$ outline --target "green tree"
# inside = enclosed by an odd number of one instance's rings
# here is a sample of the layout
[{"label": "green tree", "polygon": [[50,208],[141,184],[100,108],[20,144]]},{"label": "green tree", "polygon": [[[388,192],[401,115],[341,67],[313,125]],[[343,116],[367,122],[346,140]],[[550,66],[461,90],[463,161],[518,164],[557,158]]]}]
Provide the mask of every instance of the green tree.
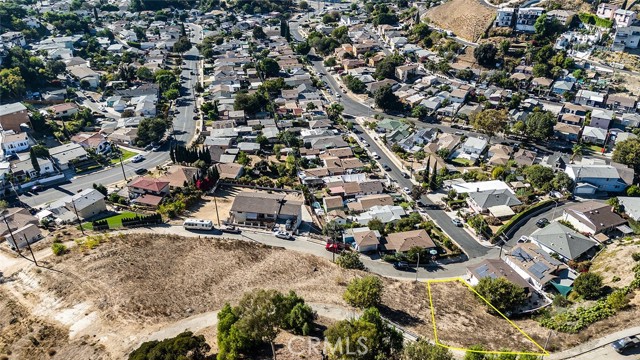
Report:
[{"label": "green tree", "polygon": [[584,150],[584,146],[582,143],[578,143],[572,146],[572,155],[570,160],[572,161],[578,156],[582,156]]},{"label": "green tree", "polygon": [[178,38],[178,40],[174,43],[173,47],[173,51],[179,53],[183,53],[191,49],[192,45],[188,37],[186,36],[182,36]]},{"label": "green tree", "polygon": [[640,171],[640,139],[634,138],[617,143],[613,153],[613,161],[621,163],[630,166],[634,168],[636,172]]},{"label": "green tree", "polygon": [[244,151],[240,151],[238,154],[236,162],[244,166],[248,166],[250,165],[252,160],[251,159]]},{"label": "green tree", "polygon": [[280,70],[280,66],[278,65],[277,61],[271,58],[265,58],[260,61],[258,66],[260,70],[264,73],[265,77],[277,77],[279,74]]},{"label": "green tree", "polygon": [[367,89],[365,84],[362,81],[355,77],[351,75],[347,75],[343,77],[343,81],[348,89],[353,92],[359,94],[364,93]]},{"label": "green tree", "polygon": [[37,156],[35,154],[33,149],[30,149],[30,157],[31,163],[33,168],[37,174],[40,174],[41,169],[39,164]]},{"label": "green tree", "polygon": [[336,260],[336,264],[341,267],[347,269],[365,270],[366,268],[359,256],[356,252],[345,251],[340,254]]},{"label": "green tree", "polygon": [[429,115],[429,111],[425,106],[421,105],[417,105],[415,106],[414,106],[411,112],[411,116],[418,118],[419,120],[423,120]]},{"label": "green tree", "polygon": [[142,66],[136,70],[136,77],[141,80],[148,81],[150,81],[154,79],[154,74],[149,68]]},{"label": "green tree", "polygon": [[191,331],[186,331],[173,338],[165,339],[161,341],[155,341],[145,342],[137,349],[130,353],[128,359],[133,360],[205,360],[207,354],[211,348],[206,342],[203,335],[195,336]]},{"label": "green tree", "polygon": [[524,169],[523,172],[527,179],[536,189],[545,190],[549,190],[551,186],[551,181],[554,179],[555,175],[552,169],[538,164],[529,166]]},{"label": "green tree", "polygon": [[381,280],[375,276],[364,276],[366,277],[353,279],[349,284],[343,296],[344,300],[350,305],[355,307],[362,308],[377,307],[380,303],[383,290],[383,285]]},{"label": "green tree", "polygon": [[304,41],[299,43],[296,45],[296,52],[301,55],[306,55],[310,52],[311,48],[310,43],[309,45],[308,41]]},{"label": "green tree", "polygon": [[470,346],[468,350],[467,350],[463,359],[466,360],[492,360],[492,355],[487,354],[482,352],[482,351],[486,351],[482,345],[473,345],[471,346]]},{"label": "green tree", "polygon": [[175,89],[168,89],[163,93],[163,97],[168,100],[174,100],[180,97],[180,94],[179,90]]},{"label": "green tree", "polygon": [[[522,287],[512,283],[504,278],[499,278],[483,277],[474,288],[476,292],[503,314],[517,310],[526,300],[526,295]],[[495,314],[495,312],[491,307],[489,311]]]},{"label": "green tree", "polygon": [[[398,357],[402,351],[403,339],[402,334],[382,319],[378,310],[374,308],[369,308],[364,311],[363,315],[359,318],[340,321],[329,327],[325,332],[326,339],[332,350],[332,359],[351,360],[369,360],[394,359]],[[350,344],[350,349],[345,345]]]},{"label": "green tree", "polygon": [[384,234],[384,225],[381,220],[375,218],[371,220],[370,220],[367,225],[368,228],[373,231],[378,231],[382,234]]},{"label": "green tree", "polygon": [[164,135],[169,125],[167,121],[161,118],[145,118],[140,121],[138,128],[137,138],[137,142],[138,146],[145,146],[153,142],[158,142]]},{"label": "green tree", "polygon": [[483,43],[474,49],[473,53],[476,60],[479,64],[485,67],[491,68],[495,66],[495,60],[497,53],[497,49],[493,43]]},{"label": "green tree", "polygon": [[344,110],[344,106],[338,103],[332,103],[326,110],[327,115],[331,121],[336,121],[341,118],[342,113]]},{"label": "green tree", "polygon": [[603,280],[602,276],[599,274],[591,272],[585,272],[587,273],[582,273],[575,279],[574,284],[573,290],[579,295],[586,299],[594,299],[598,298],[602,294]]},{"label": "green tree", "polygon": [[279,293],[274,290],[263,290],[261,289],[244,295],[235,311],[238,315],[239,319],[235,324],[238,330],[250,339],[252,339],[270,344],[274,360],[276,356],[274,340],[280,331],[281,315],[283,315],[276,300]]},{"label": "green tree", "polygon": [[343,226],[334,221],[329,221],[324,225],[323,229],[323,233],[324,235],[329,237],[332,241],[336,242],[341,240],[342,236]]},{"label": "green tree", "polygon": [[394,94],[391,86],[388,85],[381,88],[375,92],[374,98],[376,106],[386,112],[393,111],[398,111],[402,110],[403,105],[397,95]]},{"label": "green tree", "polygon": [[549,111],[535,111],[527,117],[526,122],[526,136],[537,141],[548,140],[554,133],[554,126],[556,122],[555,116]]},{"label": "green tree", "polygon": [[627,188],[626,193],[627,196],[634,197],[639,197],[640,195],[640,187],[636,185],[631,185],[631,186]]},{"label": "green tree", "polygon": [[559,191],[565,191],[571,189],[573,185],[573,180],[564,172],[558,172],[554,177],[551,183],[553,189]]},{"label": "green tree", "polygon": [[486,109],[476,114],[473,120],[473,127],[478,130],[479,130],[488,135],[490,139],[498,133],[505,131],[508,124],[509,119],[507,114],[505,110]]},{"label": "green tree", "polygon": [[301,1],[300,1],[298,5],[301,10],[307,10],[309,7],[309,5],[307,1],[303,0]]},{"label": "green tree", "polygon": [[408,343],[404,348],[402,359],[405,360],[453,360],[453,354],[446,348],[431,343],[423,339],[421,339],[416,342]]},{"label": "green tree", "polygon": [[20,70],[18,67],[9,69],[7,68],[0,70],[0,98],[7,98],[12,99],[21,97],[24,93],[26,89],[25,82],[21,74]]},{"label": "green tree", "polygon": [[263,39],[267,38],[267,36],[262,27],[257,25],[253,28],[253,37],[256,39]]}]

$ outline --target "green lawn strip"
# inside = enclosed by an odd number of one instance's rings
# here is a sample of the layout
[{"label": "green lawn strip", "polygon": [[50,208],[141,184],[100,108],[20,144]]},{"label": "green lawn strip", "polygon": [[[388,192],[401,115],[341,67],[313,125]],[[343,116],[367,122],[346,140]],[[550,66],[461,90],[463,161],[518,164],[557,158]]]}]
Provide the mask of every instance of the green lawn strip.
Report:
[{"label": "green lawn strip", "polygon": [[[122,160],[124,161],[136,155],[137,153],[124,149],[120,148],[120,150],[122,153]],[[114,164],[116,164],[120,162],[120,158],[118,155],[118,157],[111,159],[111,163]]]},{"label": "green lawn strip", "polygon": [[[122,219],[125,218],[129,218],[134,217],[139,214],[137,214],[133,212],[123,212],[123,213],[107,218],[106,219],[108,224],[111,229],[116,228],[122,227]],[[90,222],[86,222],[82,225],[84,229],[92,230],[93,228],[92,223]],[[103,220],[105,219],[100,219]]]}]

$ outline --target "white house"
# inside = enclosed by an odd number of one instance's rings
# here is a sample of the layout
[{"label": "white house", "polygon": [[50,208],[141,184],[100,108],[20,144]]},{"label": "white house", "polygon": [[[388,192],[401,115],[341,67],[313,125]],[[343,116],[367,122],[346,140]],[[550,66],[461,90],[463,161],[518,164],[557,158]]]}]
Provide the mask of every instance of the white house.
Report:
[{"label": "white house", "polygon": [[20,152],[28,150],[30,147],[28,134],[24,133],[20,133],[16,134],[10,131],[0,133],[1,140],[1,144],[2,150],[4,155],[14,154]]},{"label": "white house", "polygon": [[461,149],[464,153],[469,154],[474,154],[479,155],[483,153],[487,146],[488,142],[486,139],[483,139],[474,137],[470,137],[462,144]]},{"label": "white house", "polygon": [[516,12],[514,8],[506,7],[504,8],[499,8],[497,11],[497,15],[494,24],[495,27],[512,27],[514,23],[514,20]]},{"label": "white house", "polygon": [[612,50],[617,51],[624,51],[625,48],[635,49],[638,48],[640,41],[640,26],[630,26],[626,27],[617,28],[614,39],[612,46]]},{"label": "white house", "polygon": [[534,32],[535,30],[534,25],[536,21],[544,12],[544,8],[540,7],[532,7],[528,8],[519,8],[517,12],[516,23],[515,28],[517,31],[530,32]]}]

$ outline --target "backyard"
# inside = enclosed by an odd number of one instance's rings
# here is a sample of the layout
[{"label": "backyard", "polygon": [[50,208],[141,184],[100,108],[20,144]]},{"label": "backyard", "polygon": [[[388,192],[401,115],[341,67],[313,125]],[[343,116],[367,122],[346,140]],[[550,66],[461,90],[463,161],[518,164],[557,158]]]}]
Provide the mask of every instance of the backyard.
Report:
[{"label": "backyard", "polygon": [[[144,214],[139,214],[132,212],[127,211],[101,220],[107,220],[110,229],[122,227],[122,218],[129,218],[134,217],[138,215],[142,215]],[[93,226],[91,222],[86,222],[81,225],[86,230],[93,230]]]}]

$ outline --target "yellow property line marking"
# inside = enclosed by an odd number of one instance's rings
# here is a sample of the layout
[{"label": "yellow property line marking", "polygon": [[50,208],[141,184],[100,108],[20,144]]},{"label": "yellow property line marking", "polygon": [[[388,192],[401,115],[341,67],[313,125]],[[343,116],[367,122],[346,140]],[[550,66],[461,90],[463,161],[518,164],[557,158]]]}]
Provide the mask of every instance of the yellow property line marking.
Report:
[{"label": "yellow property line marking", "polygon": [[[451,350],[466,351],[478,353],[495,354],[533,355],[540,356],[546,356],[550,354],[512,321],[499,311],[488,301],[482,296],[469,284],[463,279],[459,277],[455,278],[441,279],[427,280],[427,286],[434,333],[435,344]],[[538,348],[543,351],[542,353],[526,352],[489,351],[473,350],[448,346],[439,342],[437,335],[437,330],[435,318],[435,310],[432,298],[431,283],[440,283],[451,282],[453,281],[458,281],[462,283],[478,296],[494,310],[507,321]]]}]

